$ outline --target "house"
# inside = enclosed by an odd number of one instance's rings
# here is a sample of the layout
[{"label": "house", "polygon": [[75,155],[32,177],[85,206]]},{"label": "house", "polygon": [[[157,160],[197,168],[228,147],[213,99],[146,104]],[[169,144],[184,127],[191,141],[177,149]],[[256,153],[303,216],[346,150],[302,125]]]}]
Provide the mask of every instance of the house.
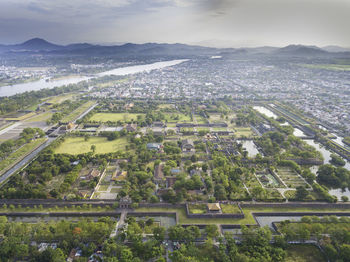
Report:
[{"label": "house", "polygon": [[156,166],[154,172],[154,179],[155,183],[157,183],[158,184],[163,182],[164,180],[163,166],[164,165],[160,164]]},{"label": "house", "polygon": [[208,203],[207,206],[208,212],[211,213],[221,213],[221,208],[219,203]]},{"label": "house", "polygon": [[159,143],[148,143],[146,146],[148,150],[157,150],[158,152],[159,148],[160,150],[162,145]]},{"label": "house", "polygon": [[182,151],[185,152],[189,152],[194,151],[194,145],[192,140],[190,139],[186,139],[182,141]]},{"label": "house", "polygon": [[67,130],[71,131],[72,130],[76,128],[74,127],[78,126],[73,123],[71,122],[67,124]]},{"label": "house", "polygon": [[127,125],[126,125],[125,129],[129,132],[135,132],[137,129],[137,124],[129,124]]}]

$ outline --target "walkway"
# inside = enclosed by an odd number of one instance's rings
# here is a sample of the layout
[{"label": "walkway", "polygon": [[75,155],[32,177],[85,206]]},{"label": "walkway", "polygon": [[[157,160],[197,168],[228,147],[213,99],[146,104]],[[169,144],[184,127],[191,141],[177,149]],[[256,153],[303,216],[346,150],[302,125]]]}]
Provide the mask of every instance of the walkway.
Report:
[{"label": "walkway", "polygon": [[110,238],[112,238],[116,237],[119,231],[119,229],[123,227],[125,223],[125,219],[127,214],[127,210],[123,210],[121,214],[120,218],[117,223],[116,226],[115,230],[113,230],[110,236]]}]

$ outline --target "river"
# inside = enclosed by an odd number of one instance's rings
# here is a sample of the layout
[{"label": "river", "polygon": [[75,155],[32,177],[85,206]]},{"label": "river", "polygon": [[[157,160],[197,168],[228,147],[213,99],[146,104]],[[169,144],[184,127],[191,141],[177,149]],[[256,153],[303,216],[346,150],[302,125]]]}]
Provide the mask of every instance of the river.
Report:
[{"label": "river", "polygon": [[50,81],[49,82],[47,78],[36,81],[31,82],[12,85],[4,86],[0,86],[0,97],[7,96],[11,96],[20,93],[31,91],[35,91],[46,88],[52,89],[53,88],[71,84],[75,84],[79,82],[88,80],[94,78],[110,75],[120,76],[125,75],[134,74],[144,72],[149,72],[153,70],[161,69],[166,67],[173,66],[189,60],[183,59],[181,60],[173,60],[161,62],[158,62],[150,64],[130,66],[126,67],[118,68],[97,74],[93,76],[82,76],[63,79]]}]

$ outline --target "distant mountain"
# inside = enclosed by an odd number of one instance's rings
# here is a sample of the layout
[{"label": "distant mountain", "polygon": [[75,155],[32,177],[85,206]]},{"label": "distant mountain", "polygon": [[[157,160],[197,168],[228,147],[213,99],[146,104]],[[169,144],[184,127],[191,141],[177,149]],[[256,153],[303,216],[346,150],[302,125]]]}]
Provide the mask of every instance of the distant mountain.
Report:
[{"label": "distant mountain", "polygon": [[328,46],[322,47],[322,50],[324,50],[328,52],[350,52],[350,48],[346,48],[338,46],[330,45]]},{"label": "distant mountain", "polygon": [[0,45],[0,54],[7,54],[9,55],[18,53],[23,54],[40,53],[54,55],[96,56],[107,56],[121,58],[133,58],[153,56],[163,56],[180,57],[203,56],[221,55],[226,56],[264,55],[302,56],[323,56],[327,55],[340,56],[350,56],[348,50],[340,47],[332,46],[325,47],[322,49],[315,46],[291,45],[281,48],[267,46],[251,48],[221,48],[207,47],[195,45],[190,45],[175,43],[177,44],[152,43],[138,44],[128,43],[120,45],[96,45],[85,43],[78,43],[66,45],[57,45],[40,38],[34,38],[20,44],[10,45]]},{"label": "distant mountain", "polygon": [[288,45],[288,46],[281,48],[277,49],[272,53],[279,55],[301,56],[309,56],[326,55],[330,53],[315,46],[294,45]]},{"label": "distant mountain", "polygon": [[33,38],[21,44],[12,46],[13,49],[19,50],[34,51],[38,51],[43,50],[41,51],[47,50],[45,51],[56,50],[61,48],[63,47],[55,44],[53,44],[43,39],[39,38]]}]

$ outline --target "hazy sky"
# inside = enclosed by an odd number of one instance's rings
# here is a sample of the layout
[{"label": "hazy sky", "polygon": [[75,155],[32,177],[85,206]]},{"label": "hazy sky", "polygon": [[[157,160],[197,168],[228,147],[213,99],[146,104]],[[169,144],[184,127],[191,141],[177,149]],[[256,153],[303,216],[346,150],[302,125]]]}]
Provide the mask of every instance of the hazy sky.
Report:
[{"label": "hazy sky", "polygon": [[34,37],[41,37],[53,42],[63,44],[77,42],[104,43],[111,43],[132,42],[136,43],[151,42],[165,42],[172,43],[177,42],[195,44],[239,47],[244,46],[261,46],[265,45],[280,46],[291,44],[303,44],[323,46],[328,45],[338,45],[350,47],[350,0],[0,0],[0,43],[18,43]]}]

